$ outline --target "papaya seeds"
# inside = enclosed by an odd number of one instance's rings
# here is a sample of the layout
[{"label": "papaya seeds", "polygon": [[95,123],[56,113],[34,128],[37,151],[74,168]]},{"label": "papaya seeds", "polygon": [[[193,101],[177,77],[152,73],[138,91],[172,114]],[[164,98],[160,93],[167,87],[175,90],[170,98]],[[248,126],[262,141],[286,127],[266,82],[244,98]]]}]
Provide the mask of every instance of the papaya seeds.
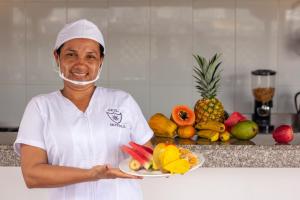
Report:
[{"label": "papaya seeds", "polygon": [[184,105],[178,105],[173,107],[171,115],[171,120],[175,122],[178,126],[190,126],[194,124],[195,122],[195,115],[194,111],[189,108],[188,106]]}]

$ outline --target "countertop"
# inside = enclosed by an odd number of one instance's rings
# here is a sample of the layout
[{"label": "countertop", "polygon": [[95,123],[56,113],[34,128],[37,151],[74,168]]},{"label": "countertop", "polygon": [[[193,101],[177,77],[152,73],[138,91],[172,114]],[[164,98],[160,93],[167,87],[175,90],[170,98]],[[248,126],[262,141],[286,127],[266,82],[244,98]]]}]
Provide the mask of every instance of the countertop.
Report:
[{"label": "countertop", "polygon": [[[300,133],[296,133],[293,142],[288,145],[279,145],[274,142],[271,134],[259,134],[250,141],[238,141],[233,139],[225,143],[220,142],[214,143],[210,143],[206,140],[195,138],[192,140],[159,138],[153,138],[153,142],[154,144],[158,142],[167,140],[172,143],[173,142],[181,146],[183,146],[196,152],[202,153],[206,159],[203,167],[216,168],[229,168],[236,167],[255,168],[259,167],[264,168],[296,168],[300,167]],[[13,132],[0,132],[0,166],[19,166],[20,160],[13,150],[12,145],[16,137],[17,133]]]}]

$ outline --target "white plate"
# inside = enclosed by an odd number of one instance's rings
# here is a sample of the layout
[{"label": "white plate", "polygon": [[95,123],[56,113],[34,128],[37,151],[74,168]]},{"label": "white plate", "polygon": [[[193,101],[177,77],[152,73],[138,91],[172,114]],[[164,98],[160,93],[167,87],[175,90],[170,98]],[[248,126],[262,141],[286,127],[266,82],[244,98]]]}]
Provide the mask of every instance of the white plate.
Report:
[{"label": "white plate", "polygon": [[[125,173],[132,175],[146,177],[167,177],[172,175],[174,174],[168,173],[163,173],[160,171],[152,171],[143,169],[136,171],[130,169],[129,167],[129,163],[131,159],[132,158],[128,158],[128,159],[123,160],[119,165],[120,170],[124,172]],[[189,170],[188,172],[192,171],[200,167],[204,164],[205,159],[203,155],[201,154],[194,154],[197,155],[199,163]]]}]

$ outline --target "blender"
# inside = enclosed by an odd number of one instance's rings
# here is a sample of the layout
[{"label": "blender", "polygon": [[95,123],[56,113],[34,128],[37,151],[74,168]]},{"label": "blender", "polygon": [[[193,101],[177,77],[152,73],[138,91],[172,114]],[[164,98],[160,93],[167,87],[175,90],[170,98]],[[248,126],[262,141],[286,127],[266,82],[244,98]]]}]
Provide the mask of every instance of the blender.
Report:
[{"label": "blender", "polygon": [[273,106],[272,98],[273,98],[275,90],[275,78],[276,72],[272,70],[264,69],[257,69],[259,70],[252,71],[251,74],[252,92],[255,99],[254,109],[254,113],[252,115],[252,120],[256,122],[259,128],[259,132],[262,133],[269,133],[273,131],[274,127],[271,123],[271,109]]}]

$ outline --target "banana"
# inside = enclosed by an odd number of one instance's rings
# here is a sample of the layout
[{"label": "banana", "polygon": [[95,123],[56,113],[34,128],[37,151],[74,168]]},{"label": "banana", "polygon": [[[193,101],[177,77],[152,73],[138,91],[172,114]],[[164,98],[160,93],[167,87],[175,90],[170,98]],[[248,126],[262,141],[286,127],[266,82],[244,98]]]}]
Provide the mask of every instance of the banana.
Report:
[{"label": "banana", "polygon": [[225,130],[225,125],[222,123],[215,121],[209,121],[207,122],[200,122],[195,125],[195,128],[200,130],[204,129],[213,130],[219,132],[224,132]]},{"label": "banana", "polygon": [[219,138],[219,132],[212,130],[201,130],[197,132],[198,136],[204,138],[208,139],[212,142],[214,142],[218,140]]},{"label": "banana", "polygon": [[226,131],[225,131],[221,133],[220,134],[220,140],[223,142],[225,142],[229,140],[230,138],[230,133]]}]

